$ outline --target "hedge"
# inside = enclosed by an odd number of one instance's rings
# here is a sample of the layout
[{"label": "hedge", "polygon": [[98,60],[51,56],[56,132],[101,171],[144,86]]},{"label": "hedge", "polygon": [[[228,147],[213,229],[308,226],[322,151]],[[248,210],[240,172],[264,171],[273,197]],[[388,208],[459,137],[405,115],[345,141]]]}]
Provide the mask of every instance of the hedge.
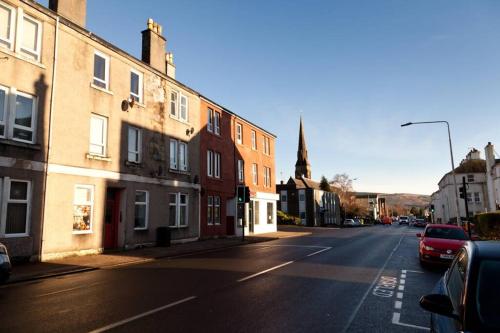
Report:
[{"label": "hedge", "polygon": [[482,213],[475,216],[476,223],[475,230],[478,235],[481,239],[494,240],[500,240],[500,211],[495,211],[497,212]]},{"label": "hedge", "polygon": [[289,215],[283,212],[278,210],[277,213],[278,224],[293,225],[301,225],[301,220],[300,218],[295,216]]}]

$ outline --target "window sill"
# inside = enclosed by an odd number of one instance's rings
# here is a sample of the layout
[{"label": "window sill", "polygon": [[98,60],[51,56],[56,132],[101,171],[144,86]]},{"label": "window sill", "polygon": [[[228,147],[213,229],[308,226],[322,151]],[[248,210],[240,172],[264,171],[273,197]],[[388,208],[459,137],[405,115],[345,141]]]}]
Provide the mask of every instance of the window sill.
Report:
[{"label": "window sill", "polygon": [[124,165],[125,163],[125,166],[132,168],[137,168],[135,169],[143,168],[143,167],[142,163],[139,162],[139,163],[126,160],[125,159]]},{"label": "window sill", "polygon": [[219,177],[219,178],[211,176],[207,176],[208,179],[211,180],[221,182],[223,182],[223,179]]},{"label": "window sill", "polygon": [[102,92],[103,92],[112,96],[114,95],[112,91],[109,90],[98,86],[91,82],[90,84],[90,88],[91,87]]},{"label": "window sill", "polygon": [[177,174],[188,175],[188,176],[192,174],[191,173],[190,171],[183,171],[175,169],[171,169],[170,167],[169,172]]},{"label": "window sill", "polygon": [[27,233],[21,233],[17,234],[4,234],[3,237],[6,238],[14,238],[29,237],[29,234]]},{"label": "window sill", "polygon": [[174,229],[183,229],[188,228],[188,225],[184,225],[182,226],[169,226],[169,228]]},{"label": "window sill", "polygon": [[88,153],[86,154],[86,158],[92,160],[96,160],[108,162],[111,162],[111,158],[109,157],[97,155],[92,154]]},{"label": "window sill", "polygon": [[148,231],[148,228],[146,227],[144,228],[134,228],[134,231]]},{"label": "window sill", "polygon": [[183,120],[176,116],[174,116],[170,114],[170,118],[179,122],[186,125],[191,126],[191,124],[187,121]]},{"label": "window sill", "polygon": [[18,141],[1,138],[0,139],[0,144],[10,145],[13,146],[35,150],[41,150],[41,146],[37,144],[33,144],[21,142]]},{"label": "window sill", "polygon": [[24,56],[13,51],[9,49],[2,46],[1,48],[0,46],[0,52],[11,56],[15,58],[29,63],[40,68],[45,69],[46,69],[46,66],[39,62]]},{"label": "window sill", "polygon": [[77,235],[85,235],[94,233],[90,230],[87,230],[83,231],[73,231],[72,234]]}]

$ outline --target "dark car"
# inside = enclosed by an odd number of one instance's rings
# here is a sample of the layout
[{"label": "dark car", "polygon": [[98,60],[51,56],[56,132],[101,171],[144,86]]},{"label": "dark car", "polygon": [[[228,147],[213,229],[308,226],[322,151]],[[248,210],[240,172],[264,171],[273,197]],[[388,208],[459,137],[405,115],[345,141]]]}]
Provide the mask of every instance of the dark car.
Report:
[{"label": "dark car", "polygon": [[11,271],[11,264],[10,260],[6,246],[1,243],[0,244],[0,284],[6,282],[9,278]]},{"label": "dark car", "polygon": [[476,242],[468,242],[457,254],[451,266],[437,284],[432,294],[423,296],[420,300],[420,306],[431,313],[430,325],[432,332],[444,333],[449,332],[500,332],[500,282],[500,241],[478,241]]},{"label": "dark car", "polygon": [[414,227],[425,227],[427,225],[427,221],[426,223],[425,219],[416,219],[414,223],[413,224]]}]

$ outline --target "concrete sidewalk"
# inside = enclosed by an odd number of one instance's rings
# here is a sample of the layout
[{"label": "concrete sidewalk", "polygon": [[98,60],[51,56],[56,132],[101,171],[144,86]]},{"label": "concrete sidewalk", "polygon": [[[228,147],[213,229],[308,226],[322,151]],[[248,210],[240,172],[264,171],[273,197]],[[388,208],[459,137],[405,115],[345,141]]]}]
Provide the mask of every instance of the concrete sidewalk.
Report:
[{"label": "concrete sidewalk", "polygon": [[193,254],[214,250],[248,244],[269,241],[284,238],[305,236],[311,232],[285,231],[279,231],[276,232],[244,237],[246,242],[242,242],[241,237],[236,237],[202,240],[194,242],[173,245],[170,247],[150,247],[125,251],[107,252],[103,254],[82,256],[69,257],[64,259],[47,262],[27,263],[19,264],[14,266],[8,284],[83,272],[100,269],[109,268],[137,263],[146,262],[162,258],[174,257],[182,255]]}]

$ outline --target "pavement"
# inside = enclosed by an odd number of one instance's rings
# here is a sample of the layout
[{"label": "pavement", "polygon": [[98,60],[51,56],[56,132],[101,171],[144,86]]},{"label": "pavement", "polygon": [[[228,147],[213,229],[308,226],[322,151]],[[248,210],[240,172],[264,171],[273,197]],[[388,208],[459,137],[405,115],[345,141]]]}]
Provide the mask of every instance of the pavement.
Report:
[{"label": "pavement", "polygon": [[297,229],[293,231],[287,230],[249,236],[245,237],[244,243],[240,237],[232,237],[200,240],[186,243],[173,244],[169,247],[147,247],[123,251],[108,251],[102,254],[79,256],[73,256],[58,260],[44,262],[24,263],[15,264],[12,271],[12,274],[8,282],[10,284],[77,273],[134,264],[143,263],[163,258],[170,258],[190,254],[199,253],[248,244],[264,242],[284,238],[299,237],[311,234],[311,232],[304,231]]}]

